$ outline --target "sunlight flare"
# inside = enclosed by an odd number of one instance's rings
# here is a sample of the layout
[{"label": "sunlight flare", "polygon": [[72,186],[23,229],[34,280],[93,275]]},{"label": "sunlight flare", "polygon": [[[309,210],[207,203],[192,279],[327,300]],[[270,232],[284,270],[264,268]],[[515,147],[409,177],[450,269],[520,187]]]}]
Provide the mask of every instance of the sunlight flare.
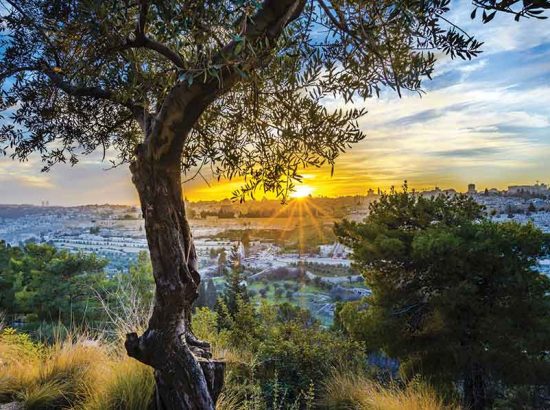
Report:
[{"label": "sunlight flare", "polygon": [[314,189],[314,188],[308,185],[298,185],[295,190],[290,196],[293,198],[299,199],[300,198],[304,198],[309,196],[313,193]]}]

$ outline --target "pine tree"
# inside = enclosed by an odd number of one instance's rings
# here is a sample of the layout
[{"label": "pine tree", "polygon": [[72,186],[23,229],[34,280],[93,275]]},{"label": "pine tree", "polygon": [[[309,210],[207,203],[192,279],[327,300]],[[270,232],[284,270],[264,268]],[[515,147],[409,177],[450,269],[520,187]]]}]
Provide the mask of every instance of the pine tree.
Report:
[{"label": "pine tree", "polygon": [[214,309],[217,299],[217,292],[216,287],[212,279],[207,280],[206,291],[205,297],[206,299],[206,306],[210,308],[210,309]]},{"label": "pine tree", "polygon": [[226,270],[227,258],[225,250],[222,248],[220,251],[218,258],[218,275],[221,276],[225,274]]},{"label": "pine tree", "polygon": [[199,288],[199,294],[197,299],[194,305],[194,308],[203,307],[207,307],[211,309],[214,309],[217,299],[217,293],[215,285],[212,279],[208,279],[208,281],[201,281]]},{"label": "pine tree", "polygon": [[247,229],[243,234],[241,238],[241,242],[244,248],[244,249],[246,256],[248,256],[250,248],[251,243],[249,231]]},{"label": "pine tree", "polygon": [[491,404],[490,389],[505,385],[534,385],[546,383],[550,375],[550,363],[545,358],[550,348],[550,279],[536,270],[537,259],[548,253],[548,238],[532,224],[522,225],[514,222],[496,223],[484,217],[482,207],[466,196],[426,198],[405,192],[384,195],[371,207],[369,216],[363,223],[345,222],[337,225],[336,231],[341,242],[351,247],[355,264],[363,273],[372,295],[363,301],[346,305],[339,311],[339,321],[349,333],[366,342],[371,352],[380,349],[401,361],[401,371],[410,374],[421,373],[434,383],[449,386],[460,382],[467,409],[482,409]]},{"label": "pine tree", "polygon": [[228,262],[230,268],[225,277],[225,287],[223,295],[223,299],[231,315],[234,316],[238,309],[238,301],[239,299],[246,303],[249,302],[249,298],[243,274],[243,268],[241,264],[241,256],[239,253],[239,244],[237,244],[232,247]]}]

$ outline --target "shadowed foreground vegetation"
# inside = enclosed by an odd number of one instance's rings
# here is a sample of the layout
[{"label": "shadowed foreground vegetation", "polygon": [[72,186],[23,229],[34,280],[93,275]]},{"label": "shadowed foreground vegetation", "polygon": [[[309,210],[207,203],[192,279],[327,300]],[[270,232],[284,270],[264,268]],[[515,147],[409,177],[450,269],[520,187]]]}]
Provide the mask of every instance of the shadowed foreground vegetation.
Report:
[{"label": "shadowed foreground vegetation", "polygon": [[[119,344],[87,335],[71,335],[50,345],[34,341],[26,334],[7,328],[0,333],[0,403],[19,402],[27,409],[147,409],[154,392],[154,378],[150,368],[126,356]],[[199,333],[215,336],[215,355],[224,357],[227,361],[228,369],[226,386],[217,404],[218,409],[304,409],[322,408],[345,409],[447,409],[442,400],[427,386],[415,381],[406,386],[378,383],[359,370],[342,372],[333,367],[320,382],[309,381],[305,391],[296,392],[293,377],[307,377],[307,372],[316,372],[313,368],[300,371],[298,375],[284,372],[284,368],[275,369],[262,363],[262,355],[243,348],[237,349],[228,347],[228,342],[238,335],[215,331],[215,314],[202,309],[195,318],[195,324]],[[289,358],[286,363],[281,360],[274,367],[292,364],[295,358]],[[324,370],[335,363],[319,363],[319,370]]]}]

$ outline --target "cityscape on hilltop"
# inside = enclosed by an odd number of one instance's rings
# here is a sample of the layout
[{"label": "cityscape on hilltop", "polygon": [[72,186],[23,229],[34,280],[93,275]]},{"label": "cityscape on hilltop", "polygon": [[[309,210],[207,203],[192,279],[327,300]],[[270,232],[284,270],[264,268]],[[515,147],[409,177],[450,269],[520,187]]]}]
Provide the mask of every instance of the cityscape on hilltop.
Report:
[{"label": "cityscape on hilltop", "polygon": [[[241,244],[245,233],[249,243],[242,262],[250,272],[251,289],[258,291],[263,288],[260,281],[269,281],[269,274],[293,275],[297,266],[308,265],[305,275],[320,286],[300,298],[292,296],[291,301],[308,307],[327,323],[332,319],[334,302],[338,300],[354,300],[363,296],[367,291],[360,276],[352,270],[348,249],[337,242],[333,232],[334,223],[343,219],[361,221],[368,216],[370,204],[378,199],[380,192],[370,189],[367,194],[332,198],[307,196],[292,199],[284,206],[277,200],[267,199],[238,203],[228,200],[214,201],[186,202],[186,210],[190,218],[202,277],[219,285],[219,256],[222,251],[227,255],[236,244]],[[90,205],[71,207],[50,206],[47,200],[38,205],[0,205],[0,239],[13,246],[29,243],[46,243],[71,252],[94,253],[108,261],[106,269],[110,276],[127,272],[129,265],[136,261],[140,252],[148,252],[141,210],[137,206],[114,205]],[[514,220],[523,223],[531,222],[545,232],[550,232],[550,191],[547,185],[539,182],[533,185],[510,185],[507,190],[485,189],[477,190],[474,184],[469,184],[463,192],[485,207],[487,213],[496,221]],[[454,189],[436,189],[417,192],[418,196],[457,195]],[[540,260],[540,270],[550,273],[550,259]]]}]

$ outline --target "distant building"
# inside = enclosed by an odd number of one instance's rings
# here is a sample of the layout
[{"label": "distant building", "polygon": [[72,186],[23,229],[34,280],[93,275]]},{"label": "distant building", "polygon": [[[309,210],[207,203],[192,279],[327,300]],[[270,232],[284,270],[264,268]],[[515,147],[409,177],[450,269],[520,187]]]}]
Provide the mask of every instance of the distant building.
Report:
[{"label": "distant building", "polygon": [[453,196],[457,193],[455,189],[449,188],[451,189],[445,189],[443,190],[436,186],[433,190],[419,192],[419,195],[430,198],[437,197],[441,195]]},{"label": "distant building", "polygon": [[329,245],[319,245],[319,254],[321,257],[338,258],[347,258],[351,251],[351,250],[340,243],[336,242]]},{"label": "distant building", "polygon": [[468,187],[467,194],[472,195],[476,194],[477,193],[476,189],[476,185],[472,183],[467,185],[469,186]]},{"label": "distant building", "polygon": [[517,185],[509,186],[507,194],[511,196],[532,195],[550,195],[550,191],[547,185],[543,183],[538,183],[538,182],[534,185]]}]

